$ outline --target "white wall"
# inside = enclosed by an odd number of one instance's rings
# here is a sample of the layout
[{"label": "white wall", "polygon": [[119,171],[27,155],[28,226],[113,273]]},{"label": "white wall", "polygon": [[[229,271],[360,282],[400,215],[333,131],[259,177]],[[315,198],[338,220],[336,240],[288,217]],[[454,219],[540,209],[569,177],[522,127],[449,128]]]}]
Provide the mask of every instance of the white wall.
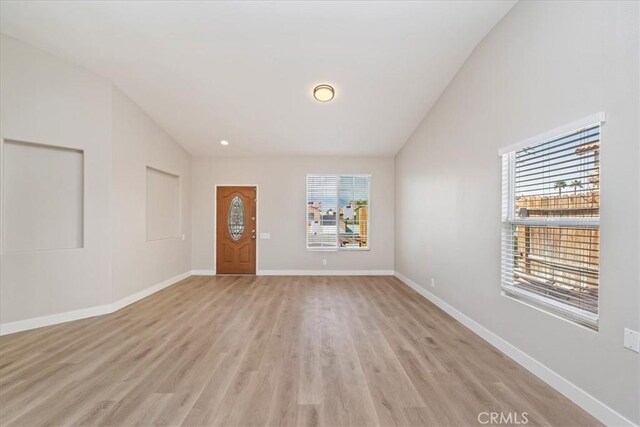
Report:
[{"label": "white wall", "polygon": [[[258,232],[269,232],[272,239],[258,241],[258,270],[393,270],[393,230],[394,212],[393,208],[394,178],[393,158],[305,157],[283,157],[279,158],[193,158],[192,163],[193,191],[192,196],[192,217],[193,233],[192,268],[196,270],[215,270],[214,242],[215,185],[258,184]],[[371,175],[370,251],[357,251],[315,252],[306,250],[306,177],[307,173],[367,173]],[[327,266],[322,265],[322,258],[327,259]]]},{"label": "white wall", "polygon": [[[65,317],[53,316],[70,311],[102,307],[143,290],[190,270],[190,156],[117,88],[110,82],[49,54],[2,34],[1,43],[1,137],[5,139],[67,147],[82,150],[84,154],[83,218],[84,224],[83,247],[74,249],[12,252],[2,251],[0,274],[0,323],[9,330],[21,329],[12,322],[25,321],[32,327],[43,322],[28,319],[51,316],[57,321]],[[147,165],[180,176],[181,194],[181,232],[185,237],[148,242],[146,232],[146,171]],[[4,177],[5,169],[3,165],[0,175]]]},{"label": "white wall", "polygon": [[110,217],[111,141],[111,83],[62,60],[3,35],[0,41],[1,56],[0,83],[1,137],[7,139],[74,148],[84,150],[84,247],[75,249],[30,251],[18,253],[1,253],[0,284],[0,323],[5,323],[109,303],[111,299],[111,226]]},{"label": "white wall", "polygon": [[[113,226],[113,293],[115,301],[190,270],[191,259],[190,222],[190,155],[169,136],[120,90],[114,87],[113,98],[113,165],[112,174]],[[147,239],[147,166],[175,175],[180,177],[181,224],[177,233],[168,232],[176,237],[151,240]],[[153,223],[167,224],[166,228],[174,228],[172,211],[160,212],[152,212]],[[166,201],[163,206],[168,208],[172,201]],[[181,240],[181,234],[185,234],[185,240]]]},{"label": "white wall", "polygon": [[[640,329],[639,258],[639,135],[639,14],[637,2],[519,2],[476,49],[396,158],[396,270],[426,288],[433,276],[437,287],[428,289],[437,296],[636,423],[640,423],[640,355],[623,348],[623,327]],[[600,111],[607,112],[607,121],[602,130],[602,164],[600,332],[595,333],[556,318],[500,295],[500,213],[501,167],[497,149]]]}]

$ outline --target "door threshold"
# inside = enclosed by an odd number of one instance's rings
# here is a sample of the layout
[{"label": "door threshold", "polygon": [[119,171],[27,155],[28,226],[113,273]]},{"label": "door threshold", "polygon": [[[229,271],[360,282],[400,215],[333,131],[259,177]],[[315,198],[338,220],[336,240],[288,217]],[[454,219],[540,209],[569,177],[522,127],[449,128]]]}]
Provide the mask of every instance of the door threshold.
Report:
[{"label": "door threshold", "polygon": [[255,274],[235,273],[217,273],[214,275],[219,276],[258,276]]}]

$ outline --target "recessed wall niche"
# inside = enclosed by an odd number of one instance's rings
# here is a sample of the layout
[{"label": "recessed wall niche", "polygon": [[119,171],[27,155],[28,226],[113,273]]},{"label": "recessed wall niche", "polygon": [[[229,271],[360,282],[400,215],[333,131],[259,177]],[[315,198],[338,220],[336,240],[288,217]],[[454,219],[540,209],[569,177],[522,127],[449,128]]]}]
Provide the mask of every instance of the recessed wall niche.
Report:
[{"label": "recessed wall niche", "polygon": [[80,150],[4,139],[3,147],[2,184],[3,202],[2,206],[3,238],[3,251],[8,252],[20,252],[82,248],[84,244],[83,236],[84,212],[83,202],[84,164],[84,152]]},{"label": "recessed wall niche", "polygon": [[180,237],[181,227],[180,213],[181,203],[180,177],[176,175],[147,166],[146,170],[147,196],[146,210],[147,230],[147,241],[175,238]]}]

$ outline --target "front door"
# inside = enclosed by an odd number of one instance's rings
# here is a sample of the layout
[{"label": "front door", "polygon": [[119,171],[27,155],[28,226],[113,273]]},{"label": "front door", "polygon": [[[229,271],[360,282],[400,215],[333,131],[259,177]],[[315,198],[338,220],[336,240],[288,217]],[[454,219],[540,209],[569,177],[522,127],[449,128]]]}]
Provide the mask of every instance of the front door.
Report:
[{"label": "front door", "polygon": [[217,220],[216,231],[216,274],[255,274],[256,270],[256,187],[234,186],[232,187],[217,187],[216,204],[217,208],[216,216]]}]

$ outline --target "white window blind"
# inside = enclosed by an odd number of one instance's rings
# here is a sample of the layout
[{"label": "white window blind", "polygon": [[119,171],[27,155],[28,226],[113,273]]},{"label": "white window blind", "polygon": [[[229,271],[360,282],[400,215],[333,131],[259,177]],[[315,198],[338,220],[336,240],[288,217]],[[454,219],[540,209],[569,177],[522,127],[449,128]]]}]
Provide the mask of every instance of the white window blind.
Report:
[{"label": "white window blind", "polygon": [[599,223],[600,211],[600,122],[565,134],[502,154],[502,288],[506,294],[526,301],[579,323],[597,329],[598,316],[599,263],[600,241]]},{"label": "white window blind", "polygon": [[369,195],[370,175],[307,175],[307,248],[313,250],[346,250],[351,249],[360,250],[369,248],[369,215],[370,199]]},{"label": "white window blind", "polygon": [[370,181],[369,176],[341,176],[339,179],[339,241],[338,243],[341,248],[368,248],[369,188]]},{"label": "white window blind", "polygon": [[338,180],[338,176],[320,175],[307,175],[307,249],[335,249],[337,245],[337,225],[336,221]]}]

